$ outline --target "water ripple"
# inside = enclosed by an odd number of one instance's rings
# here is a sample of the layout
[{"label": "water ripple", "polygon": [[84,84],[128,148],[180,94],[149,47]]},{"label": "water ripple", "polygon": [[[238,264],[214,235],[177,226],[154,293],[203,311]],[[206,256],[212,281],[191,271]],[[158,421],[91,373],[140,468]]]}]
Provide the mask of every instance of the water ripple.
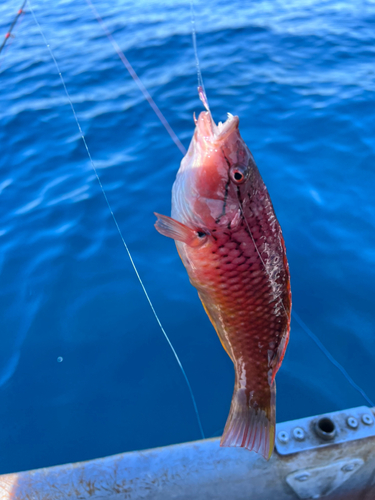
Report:
[{"label": "water ripple", "polygon": [[[180,374],[154,322],[97,185],[54,65],[30,15],[24,17],[0,67],[0,205],[0,308],[2,343],[0,358],[0,449],[0,473],[85,459],[198,438],[194,416]],[[215,120],[222,120],[228,111],[239,114],[241,133],[251,149],[269,189],[285,237],[292,275],[293,299],[300,316],[373,399],[374,338],[373,285],[375,281],[374,136],[374,4],[314,0],[244,3],[215,0],[214,4],[196,4],[198,47],[206,88]],[[59,62],[95,163],[124,235],[157,309],[190,378],[207,435],[224,425],[233,386],[232,369],[186,275],[172,242],[155,233],[153,211],[169,214],[171,189],[181,156],[109,46],[86,4],[68,0],[52,6],[47,0],[38,0],[35,11]],[[96,4],[116,39],[186,147],[193,133],[193,113],[201,110],[197,96],[189,5],[181,0],[128,2],[100,0]],[[294,323],[290,345],[278,379],[278,420],[290,419],[363,404]],[[0,4],[0,32],[5,32],[12,18],[14,4],[8,0]],[[33,436],[43,435],[36,445]]]}]

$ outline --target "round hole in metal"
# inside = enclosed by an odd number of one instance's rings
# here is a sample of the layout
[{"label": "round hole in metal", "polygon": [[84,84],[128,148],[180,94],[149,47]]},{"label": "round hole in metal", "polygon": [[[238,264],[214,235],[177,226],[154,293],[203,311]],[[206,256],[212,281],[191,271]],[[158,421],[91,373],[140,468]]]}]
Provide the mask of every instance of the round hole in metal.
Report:
[{"label": "round hole in metal", "polygon": [[322,438],[326,440],[330,440],[333,439],[336,433],[336,428],[334,423],[330,418],[326,417],[322,417],[316,422],[315,429],[316,433]]}]

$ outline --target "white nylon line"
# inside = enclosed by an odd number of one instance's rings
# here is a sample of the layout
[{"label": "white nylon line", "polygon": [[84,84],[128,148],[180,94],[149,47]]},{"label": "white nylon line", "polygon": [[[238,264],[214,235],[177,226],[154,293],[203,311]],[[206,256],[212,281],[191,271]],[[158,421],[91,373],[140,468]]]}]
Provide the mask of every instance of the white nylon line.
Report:
[{"label": "white nylon line", "polygon": [[187,375],[177,354],[168,336],[163,327],[140,276],[129,249],[126,243],[105,191],[92,158],[85,138],[80,125],[71,99],[61,72],[58,65],[51,48],[45,37],[40,25],[33,10],[30,0],[28,0],[31,12],[43,39],[53,60],[63,86],[69,103],[80,133],[83,142],[88,155],[92,167],[116,227],[124,246],[130,260],[132,266],[140,284],[151,309],[156,320],[182,372],[191,397],[202,438],[204,439],[205,437],[195,398]]}]

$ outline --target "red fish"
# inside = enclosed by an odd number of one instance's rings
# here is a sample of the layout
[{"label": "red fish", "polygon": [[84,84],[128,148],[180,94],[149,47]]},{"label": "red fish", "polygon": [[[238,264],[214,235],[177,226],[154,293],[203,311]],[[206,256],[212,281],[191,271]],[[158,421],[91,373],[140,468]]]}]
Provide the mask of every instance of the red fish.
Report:
[{"label": "red fish", "polygon": [[270,197],[250,151],[239,134],[239,117],[228,114],[227,121],[216,126],[209,111],[200,114],[188,152],[182,161],[172,192],[172,218],[159,214],[155,227],[162,234],[174,239],[181,259],[225,350],[233,361],[235,370],[235,384],[230,411],[221,441],[221,446],[234,446],[256,451],[269,460],[274,447],[275,431],[275,377],[284,356],[289,337],[291,306],[291,297],[289,271],[282,231],[276,218]]}]

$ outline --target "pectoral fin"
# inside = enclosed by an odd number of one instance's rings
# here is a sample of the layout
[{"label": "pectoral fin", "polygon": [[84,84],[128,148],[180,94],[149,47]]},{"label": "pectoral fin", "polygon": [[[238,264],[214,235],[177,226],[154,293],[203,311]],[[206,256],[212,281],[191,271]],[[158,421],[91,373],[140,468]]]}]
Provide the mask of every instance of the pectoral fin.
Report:
[{"label": "pectoral fin", "polygon": [[156,213],[157,219],[155,227],[158,232],[163,235],[178,241],[180,241],[192,247],[196,247],[201,245],[205,240],[206,234],[198,230],[194,230],[183,224],[167,216]]}]

